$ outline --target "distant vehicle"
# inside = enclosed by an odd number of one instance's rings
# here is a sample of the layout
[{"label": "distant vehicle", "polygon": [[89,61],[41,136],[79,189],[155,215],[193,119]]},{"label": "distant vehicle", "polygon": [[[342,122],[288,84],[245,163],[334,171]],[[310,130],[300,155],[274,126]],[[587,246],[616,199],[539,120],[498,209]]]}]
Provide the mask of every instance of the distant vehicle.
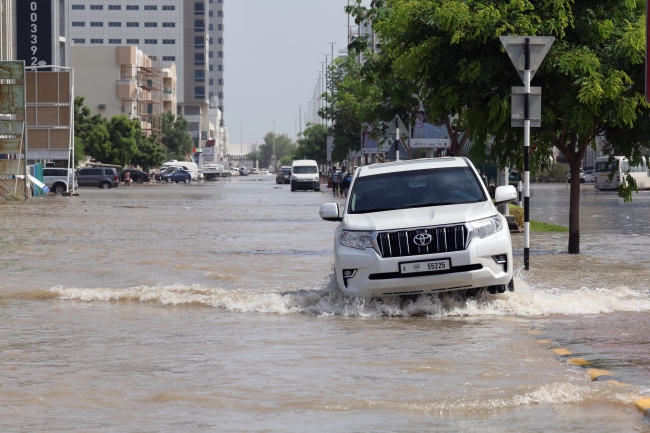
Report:
[{"label": "distant vehicle", "polygon": [[198,171],[202,174],[206,179],[211,180],[215,179],[216,177],[225,176],[228,174],[224,173],[225,169],[224,164],[210,163],[208,164],[204,164],[203,168]]},{"label": "distant vehicle", "polygon": [[120,175],[120,181],[124,183],[124,176],[127,170],[130,174],[131,181],[139,184],[148,183],[151,177],[150,174],[143,171],[132,169],[128,169],[123,171]]},{"label": "distant vehicle", "polygon": [[193,162],[172,160],[164,163],[162,167],[172,166],[180,168],[187,171],[192,175],[192,179],[197,179],[199,171],[197,164]]},{"label": "distant vehicle", "polygon": [[292,162],[290,181],[291,187],[291,191],[302,190],[307,190],[320,191],[320,180],[318,166],[317,162],[314,160],[297,160]]},{"label": "distant vehicle", "polygon": [[120,179],[116,169],[115,168],[99,167],[85,167],[78,170],[77,177],[79,186],[85,186],[98,187],[102,189],[106,189],[115,188],[119,186]]},{"label": "distant vehicle", "polygon": [[[51,192],[58,194],[68,191],[72,182],[73,177],[75,177],[73,169],[61,168],[43,168],[43,183],[50,188]],[[75,188],[78,188],[78,182],[75,180]]]},{"label": "distant vehicle", "polygon": [[183,169],[177,169],[172,172],[168,172],[162,175],[161,178],[162,182],[172,183],[170,182],[180,183],[178,182],[190,183],[192,178],[191,173]]},{"label": "distant vehicle", "polygon": [[230,171],[231,176],[239,176],[240,174],[239,169],[236,167],[232,167],[231,166]]},{"label": "distant vehicle", "polygon": [[240,167],[239,170],[239,174],[242,176],[248,176],[249,174],[249,172],[247,168],[245,167]]},{"label": "distant vehicle", "polygon": [[[638,189],[650,189],[650,168],[647,160],[643,157],[643,162],[639,165],[630,167],[627,159],[619,156],[614,158],[610,163],[609,157],[600,157],[596,159],[594,177],[594,185],[595,189],[600,191],[605,190],[616,190],[621,184],[621,180],[629,168],[630,173],[637,183]],[[609,177],[613,170],[614,174],[611,183]]]},{"label": "distant vehicle", "polygon": [[[580,169],[580,183],[585,183],[585,174],[583,169],[581,167]],[[569,171],[568,170],[566,176],[567,182],[571,182],[571,172]]]},{"label": "distant vehicle", "polygon": [[594,181],[594,171],[592,170],[586,170],[584,171],[585,177],[585,182],[588,183],[593,183]]},{"label": "distant vehicle", "polygon": [[268,169],[262,169],[261,171],[261,175],[268,175],[270,174]]},{"label": "distant vehicle", "polygon": [[279,169],[277,174],[276,177],[276,184],[288,184],[290,183],[291,175],[291,167],[287,166],[284,166]]},{"label": "distant vehicle", "polygon": [[260,174],[260,173],[259,169],[255,168],[251,168],[250,170],[250,174]]}]

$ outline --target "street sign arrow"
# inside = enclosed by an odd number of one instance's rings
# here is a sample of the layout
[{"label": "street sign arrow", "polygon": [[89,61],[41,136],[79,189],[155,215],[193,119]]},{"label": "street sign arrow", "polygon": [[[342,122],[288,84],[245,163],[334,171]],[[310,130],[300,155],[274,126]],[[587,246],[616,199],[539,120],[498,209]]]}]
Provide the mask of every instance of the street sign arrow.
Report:
[{"label": "street sign arrow", "polygon": [[530,63],[531,79],[535,74],[551,47],[555,39],[553,36],[501,36],[500,39],[508,55],[520,76],[524,82],[525,60],[524,46],[526,38],[530,39]]}]

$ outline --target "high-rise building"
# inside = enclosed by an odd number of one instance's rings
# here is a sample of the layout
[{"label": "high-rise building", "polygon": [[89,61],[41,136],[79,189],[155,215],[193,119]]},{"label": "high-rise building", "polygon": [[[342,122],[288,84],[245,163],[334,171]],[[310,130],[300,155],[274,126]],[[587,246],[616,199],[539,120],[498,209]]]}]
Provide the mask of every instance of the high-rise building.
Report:
[{"label": "high-rise building", "polygon": [[212,71],[223,70],[222,62],[218,62],[221,66],[217,68],[217,60],[223,60],[223,53],[212,51],[210,36],[212,28],[223,29],[223,12],[212,11],[210,6],[215,5],[221,6],[220,0],[70,0],[70,37],[74,46],[128,45],[136,46],[151,57],[162,61],[162,66],[168,68],[176,63],[177,85],[177,114],[183,114],[189,122],[188,131],[192,134],[195,148],[204,147],[218,125],[211,125],[209,112],[211,105],[216,109],[219,104],[210,102]]},{"label": "high-rise building", "polygon": [[224,35],[224,0],[209,0],[209,51],[208,55],[210,60],[211,69],[209,73],[209,96],[211,100],[211,106],[216,106],[224,113],[224,107]]}]

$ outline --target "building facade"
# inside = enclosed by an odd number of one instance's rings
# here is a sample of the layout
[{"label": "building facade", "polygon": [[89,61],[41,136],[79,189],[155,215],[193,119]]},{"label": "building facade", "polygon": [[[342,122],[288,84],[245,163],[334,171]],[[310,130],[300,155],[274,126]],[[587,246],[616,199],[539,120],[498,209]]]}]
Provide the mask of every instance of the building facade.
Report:
[{"label": "building facade", "polygon": [[222,113],[224,112],[224,47],[225,43],[224,38],[224,12],[223,8],[225,0],[209,0],[209,51],[208,55],[210,59],[209,88],[209,96],[211,107],[217,106]]},{"label": "building facade", "polygon": [[[128,45],[135,46],[148,55],[161,60],[163,68],[176,68],[176,114],[185,116],[189,123],[188,130],[194,139],[194,148],[204,148],[210,137],[209,107],[217,107],[216,99],[210,104],[210,82],[215,82],[210,74],[221,69],[215,64],[220,54],[211,49],[209,32],[223,28],[223,12],[211,11],[212,5],[223,5],[217,0],[149,0],[145,2],[138,0],[69,0],[70,37],[73,45],[91,47]],[[174,95],[163,91],[163,99],[167,108],[173,103]],[[78,89],[77,94],[84,96]]]}]

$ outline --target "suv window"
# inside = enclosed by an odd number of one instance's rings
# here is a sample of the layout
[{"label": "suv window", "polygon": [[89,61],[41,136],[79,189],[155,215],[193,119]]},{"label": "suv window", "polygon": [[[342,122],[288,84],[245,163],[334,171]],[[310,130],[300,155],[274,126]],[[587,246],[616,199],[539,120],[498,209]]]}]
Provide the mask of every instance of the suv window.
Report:
[{"label": "suv window", "polygon": [[107,176],[114,176],[116,173],[115,169],[111,168],[109,169],[104,169],[104,174]]},{"label": "suv window", "polygon": [[353,214],[385,211],[410,208],[473,203],[487,200],[477,178],[469,167],[453,167],[389,173],[360,177],[356,180],[350,201],[350,209],[349,213]]},{"label": "suv window", "polygon": [[44,168],[43,171],[43,176],[54,177],[65,177],[67,174],[67,169],[46,168]]},{"label": "suv window", "polygon": [[87,169],[87,171],[85,172],[80,172],[80,174],[87,175],[102,175],[102,170],[100,169],[95,168],[91,169]]}]

